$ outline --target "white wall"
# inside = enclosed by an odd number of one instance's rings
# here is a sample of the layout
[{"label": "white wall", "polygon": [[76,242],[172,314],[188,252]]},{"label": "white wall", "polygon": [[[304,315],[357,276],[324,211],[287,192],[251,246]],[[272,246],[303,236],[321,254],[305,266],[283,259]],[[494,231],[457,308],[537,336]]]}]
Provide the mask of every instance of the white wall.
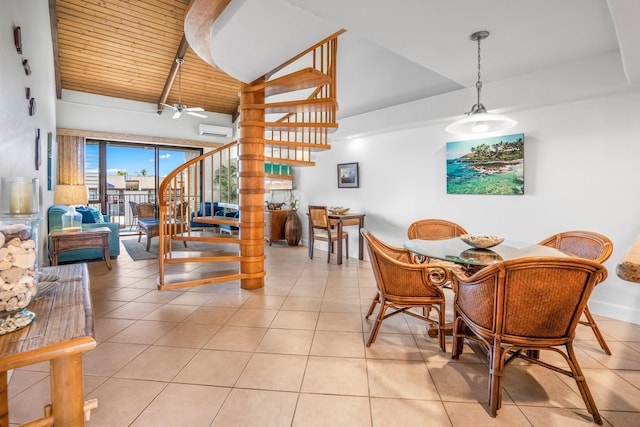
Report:
[{"label": "white wall", "polygon": [[[55,119],[55,87],[53,77],[53,63],[52,48],[47,0],[11,1],[2,0],[0,19],[0,94],[0,177],[17,177],[38,178],[40,186],[40,207],[43,212],[52,202],[53,192],[47,190],[47,134],[51,131],[54,141],[56,128]],[[41,135],[42,164],[39,170],[35,170],[35,132],[39,127]],[[36,98],[37,112],[33,117],[28,114],[28,101],[25,95],[25,87],[30,87],[32,97]],[[18,54],[14,46],[13,35],[13,26],[20,26],[22,38],[22,55]],[[43,261],[42,256],[42,248],[45,242],[44,235],[46,224],[41,224],[40,229],[40,265]],[[26,76],[22,64],[22,58],[29,60],[32,75]],[[55,172],[51,173],[55,183]],[[54,161],[53,172],[57,169]]]},{"label": "white wall", "polygon": [[[406,238],[406,230],[410,223],[421,218],[443,218],[458,222],[471,233],[496,234],[514,240],[536,242],[557,232],[575,229],[593,230],[607,235],[614,242],[614,251],[606,266],[609,271],[609,279],[596,289],[589,303],[594,313],[640,324],[640,285],[623,281],[615,275],[615,266],[640,234],[640,214],[638,160],[640,156],[640,123],[635,116],[640,105],[640,91],[630,88],[626,91],[575,101],[521,110],[508,114],[519,123],[510,133],[525,133],[525,196],[446,195],[445,143],[458,139],[444,132],[444,124],[439,123],[374,134],[367,137],[332,142],[332,150],[316,155],[316,168],[296,168],[297,189],[303,194],[301,212],[306,212],[306,204],[342,205],[366,214],[365,227],[389,243],[401,246]],[[336,163],[359,162],[360,187],[356,189],[337,189]],[[357,256],[357,233],[350,227],[350,256]],[[376,129],[379,122],[370,121],[371,129]]]},{"label": "white wall", "polygon": [[57,101],[57,127],[65,128],[96,131],[134,135],[153,136],[218,143],[227,143],[233,141],[236,136],[229,138],[199,135],[198,126],[201,123],[234,128],[230,115],[210,112],[204,112],[207,118],[199,118],[185,114],[176,119],[172,118],[173,110],[166,108],[160,116],[156,111],[156,104],[145,103],[91,94],[64,90],[62,94],[62,99]]}]

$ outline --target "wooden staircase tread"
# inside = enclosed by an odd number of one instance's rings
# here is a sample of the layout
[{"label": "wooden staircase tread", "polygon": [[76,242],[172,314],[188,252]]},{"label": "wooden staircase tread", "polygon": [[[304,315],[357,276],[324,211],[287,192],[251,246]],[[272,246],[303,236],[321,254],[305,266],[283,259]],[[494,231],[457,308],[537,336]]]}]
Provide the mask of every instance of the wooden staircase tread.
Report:
[{"label": "wooden staircase tread", "polygon": [[264,126],[266,130],[272,130],[272,128],[278,127],[285,131],[299,128],[302,129],[311,129],[315,128],[328,129],[338,129],[338,123],[334,122],[280,122],[278,121],[274,122],[248,121],[244,121],[239,124],[241,125],[248,126]]},{"label": "wooden staircase tread", "polygon": [[254,91],[265,90],[265,96],[270,96],[283,93],[323,86],[331,83],[331,77],[320,71],[310,67],[296,71],[284,76],[270,80],[266,82],[247,87],[247,91]]},{"label": "wooden staircase tread", "polygon": [[309,161],[293,159],[288,159],[284,158],[274,157],[265,156],[265,161],[268,162],[277,163],[295,166],[315,166],[316,163],[313,161]]},{"label": "wooden staircase tread", "polygon": [[239,226],[240,221],[239,218],[228,217],[214,216],[206,216],[202,217],[194,217],[194,221],[197,222],[211,224],[226,225],[235,226]]},{"label": "wooden staircase tread", "polygon": [[196,233],[187,233],[180,235],[176,235],[172,237],[172,240],[177,241],[186,241],[187,243],[191,241],[196,242],[218,243],[227,244],[243,244],[244,242],[240,240],[238,234],[222,233],[217,233],[209,232],[207,236],[192,235]]},{"label": "wooden staircase tread", "polygon": [[235,253],[230,252],[226,253],[221,252],[197,251],[179,250],[181,251],[173,251],[167,254],[164,260],[165,263],[170,264],[191,262],[191,263],[214,262],[238,262],[242,260],[242,258],[237,252]]},{"label": "wooden staircase tread", "polygon": [[296,113],[313,112],[323,112],[336,111],[338,106],[336,100],[331,98],[321,98],[317,99],[306,99],[287,101],[276,102],[261,104],[249,104],[245,106],[245,108],[252,109],[264,109],[265,114]]},{"label": "wooden staircase tread", "polygon": [[327,144],[322,144],[311,142],[288,141],[265,139],[264,142],[265,147],[280,147],[297,148],[301,148],[313,151],[325,151],[331,149],[331,145]]}]

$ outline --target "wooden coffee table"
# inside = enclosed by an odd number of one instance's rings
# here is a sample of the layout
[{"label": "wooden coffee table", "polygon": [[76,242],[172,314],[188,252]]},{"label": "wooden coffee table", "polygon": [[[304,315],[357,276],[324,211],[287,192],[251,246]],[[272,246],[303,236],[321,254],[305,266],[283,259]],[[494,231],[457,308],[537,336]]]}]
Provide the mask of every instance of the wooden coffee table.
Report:
[{"label": "wooden coffee table", "polygon": [[66,231],[56,230],[49,233],[51,241],[51,266],[58,266],[59,254],[66,251],[80,249],[97,248],[103,250],[103,257],[109,270],[112,268],[109,253],[109,238],[111,231],[108,227],[98,227],[79,231]]},{"label": "wooden coffee table", "polygon": [[[147,238],[146,249],[148,252],[150,249],[150,244],[151,238],[159,236],[159,220],[155,219],[138,219],[137,223],[138,227],[138,242],[140,242],[142,234],[145,234]],[[164,224],[168,227],[176,227],[176,231],[179,233],[183,233],[183,223],[178,222],[174,224]],[[188,247],[186,241],[183,241],[184,247]]]}]

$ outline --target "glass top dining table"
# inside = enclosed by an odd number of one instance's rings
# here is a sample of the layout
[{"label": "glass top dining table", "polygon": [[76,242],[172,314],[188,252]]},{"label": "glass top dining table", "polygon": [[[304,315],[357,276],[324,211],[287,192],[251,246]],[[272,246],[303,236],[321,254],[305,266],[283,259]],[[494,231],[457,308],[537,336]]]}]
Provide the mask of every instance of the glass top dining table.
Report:
[{"label": "glass top dining table", "polygon": [[431,258],[447,261],[470,266],[487,266],[497,262],[526,257],[565,257],[569,255],[557,249],[536,244],[507,240],[489,249],[480,249],[472,247],[457,237],[448,239],[436,240],[430,240],[414,239],[404,242],[404,248],[416,254]]}]

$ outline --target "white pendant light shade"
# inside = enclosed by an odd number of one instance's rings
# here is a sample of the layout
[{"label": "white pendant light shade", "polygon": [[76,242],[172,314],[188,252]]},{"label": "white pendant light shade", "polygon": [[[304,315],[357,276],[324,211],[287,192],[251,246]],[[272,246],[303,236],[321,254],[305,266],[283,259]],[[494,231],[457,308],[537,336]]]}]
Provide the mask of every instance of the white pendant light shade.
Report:
[{"label": "white pendant light shade", "polygon": [[482,85],[480,69],[481,65],[480,60],[480,42],[489,36],[489,31],[479,31],[471,34],[470,39],[477,42],[478,46],[478,71],[477,73],[478,79],[476,83],[477,95],[477,103],[473,105],[470,111],[462,118],[455,121],[445,128],[446,131],[454,134],[471,136],[499,132],[506,130],[515,126],[517,122],[504,115],[488,113],[486,109],[480,100]]},{"label": "white pendant light shade", "polygon": [[465,135],[475,135],[487,133],[500,132],[511,128],[517,124],[517,122],[506,116],[498,114],[484,113],[476,113],[464,117],[452,123],[445,128],[446,131],[454,134]]}]

